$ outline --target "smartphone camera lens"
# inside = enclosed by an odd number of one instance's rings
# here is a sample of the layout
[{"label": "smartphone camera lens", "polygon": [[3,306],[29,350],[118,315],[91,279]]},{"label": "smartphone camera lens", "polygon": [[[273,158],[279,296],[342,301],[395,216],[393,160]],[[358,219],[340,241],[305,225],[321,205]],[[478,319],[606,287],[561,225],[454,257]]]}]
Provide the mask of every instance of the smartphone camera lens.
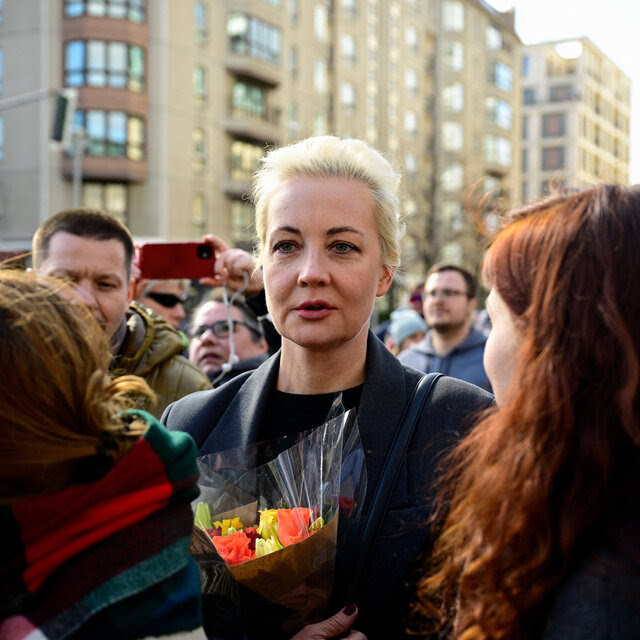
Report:
[{"label": "smartphone camera lens", "polygon": [[206,244],[202,244],[197,246],[197,258],[205,260],[212,258],[212,245]]}]

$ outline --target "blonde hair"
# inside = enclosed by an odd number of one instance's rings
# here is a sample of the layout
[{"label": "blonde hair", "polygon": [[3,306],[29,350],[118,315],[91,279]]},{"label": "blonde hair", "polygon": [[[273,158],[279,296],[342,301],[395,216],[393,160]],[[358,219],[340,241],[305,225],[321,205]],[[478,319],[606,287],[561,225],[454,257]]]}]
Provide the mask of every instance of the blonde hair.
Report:
[{"label": "blonde hair", "polygon": [[0,270],[0,381],[0,414],[3,418],[0,433],[0,503],[6,504],[25,497],[53,492],[88,479],[85,472],[97,473],[122,457],[146,429],[144,422],[129,423],[121,412],[133,404],[134,396],[154,396],[147,384],[137,376],[127,376],[112,380],[108,373],[110,358],[108,337],[85,305],[68,300],[73,296],[71,287],[60,281],[9,269]]},{"label": "blonde hair", "polygon": [[300,178],[325,178],[338,177],[363,183],[369,190],[374,201],[374,213],[380,238],[383,265],[396,268],[400,263],[400,241],[404,233],[404,224],[401,219],[399,197],[400,176],[380,152],[374,149],[365,142],[357,139],[342,139],[332,136],[316,136],[269,152],[261,161],[261,166],[253,176],[251,197],[255,206],[256,230],[258,239],[257,258],[260,263],[266,240],[267,218],[269,205],[274,195],[285,183]]}]

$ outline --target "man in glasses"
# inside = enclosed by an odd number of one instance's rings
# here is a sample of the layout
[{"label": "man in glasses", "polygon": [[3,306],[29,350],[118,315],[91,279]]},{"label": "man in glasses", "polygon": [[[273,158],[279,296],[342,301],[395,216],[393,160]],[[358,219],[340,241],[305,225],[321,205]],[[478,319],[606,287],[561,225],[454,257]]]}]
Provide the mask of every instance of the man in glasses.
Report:
[{"label": "man in glasses", "polygon": [[475,280],[470,272],[454,264],[438,263],[429,270],[424,287],[423,300],[423,310],[425,320],[430,329],[422,340],[397,355],[401,362],[424,372],[441,372],[477,385],[490,391],[490,384],[483,367],[483,359],[486,337],[483,333],[473,328],[473,320],[477,305]]},{"label": "man in glasses", "polygon": [[132,300],[133,288],[131,281],[133,242],[129,230],[113,216],[98,210],[82,208],[62,211],[46,220],[37,230],[32,241],[34,270],[44,275],[60,278],[71,283],[81,301],[87,305],[110,338],[113,357],[109,371],[115,376],[130,374],[142,376],[158,396],[157,405],[144,407],[159,417],[168,404],[192,392],[211,388],[208,378],[181,355],[184,345],[181,335],[163,320]]},{"label": "man in glasses", "polygon": [[207,375],[214,386],[218,386],[240,373],[255,369],[268,358],[268,345],[264,337],[260,323],[253,312],[242,297],[231,297],[227,306],[219,294],[213,290],[194,311],[188,333],[190,341],[189,348],[189,360]]},{"label": "man in glasses", "polygon": [[146,307],[162,317],[177,330],[181,329],[186,317],[183,304],[187,299],[188,281],[179,279],[153,280],[143,279],[136,282],[135,299]]}]

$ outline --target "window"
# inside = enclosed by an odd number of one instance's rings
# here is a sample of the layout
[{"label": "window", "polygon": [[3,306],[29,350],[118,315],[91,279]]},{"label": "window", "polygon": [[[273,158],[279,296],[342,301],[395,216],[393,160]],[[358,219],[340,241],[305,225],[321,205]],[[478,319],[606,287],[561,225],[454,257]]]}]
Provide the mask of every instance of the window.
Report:
[{"label": "window", "polygon": [[459,41],[445,44],[444,60],[447,67],[453,71],[460,71],[463,69],[464,59],[464,54],[463,45]]},{"label": "window", "polygon": [[4,91],[3,90],[3,80],[4,76],[3,69],[3,52],[4,51],[0,50],[0,92]]},{"label": "window", "polygon": [[558,85],[550,87],[549,92],[549,99],[551,102],[571,100],[573,97],[573,89],[572,85]]},{"label": "window", "polygon": [[405,42],[408,49],[414,50],[414,51],[418,49],[418,34],[416,28],[412,26],[408,26],[405,30]]},{"label": "window", "polygon": [[340,87],[340,100],[342,105],[347,111],[351,112],[355,111],[356,103],[355,87],[352,83],[348,82],[343,82]]},{"label": "window", "polygon": [[497,163],[506,166],[510,165],[512,155],[511,142],[502,136],[487,135],[485,138],[485,150],[484,148],[485,161],[491,163]]},{"label": "window", "polygon": [[289,17],[291,26],[296,26],[298,21],[299,15],[299,0],[288,0],[288,5]]},{"label": "window", "polygon": [[463,109],[464,101],[464,92],[462,84],[457,83],[444,88],[442,94],[443,105],[445,109],[455,112],[459,112]]},{"label": "window", "polygon": [[297,79],[298,71],[298,51],[296,47],[292,46],[289,50],[289,70],[292,82]]},{"label": "window", "polygon": [[565,148],[561,146],[554,147],[547,147],[542,149],[542,155],[541,162],[542,170],[547,171],[551,171],[564,168],[565,164]]},{"label": "window", "polygon": [[523,173],[528,171],[528,149],[522,149],[521,165],[521,169]]},{"label": "window", "polygon": [[447,121],[443,123],[442,130],[442,140],[443,148],[447,151],[460,151],[463,147],[463,127],[461,123]]},{"label": "window", "polygon": [[404,120],[404,124],[405,132],[412,134],[417,132],[418,125],[417,122],[417,116],[416,112],[412,110],[405,111]]},{"label": "window", "polygon": [[407,91],[413,95],[416,95],[418,91],[418,75],[414,69],[407,69],[405,72],[405,84]]},{"label": "window", "polygon": [[258,120],[266,120],[267,116],[266,101],[266,97],[264,89],[259,86],[244,82],[238,81],[233,85],[232,98],[232,108],[233,116],[236,117]]},{"label": "window", "polygon": [[96,156],[123,157],[138,161],[145,158],[145,137],[144,122],[142,118],[119,111],[87,110],[76,110],[75,124],[83,128],[86,134],[86,143],[85,154]]},{"label": "window", "polygon": [[254,211],[252,205],[248,202],[240,200],[234,200],[231,204],[232,236],[235,245],[245,246],[248,249],[252,247],[254,236]]},{"label": "window", "polygon": [[4,156],[4,121],[2,116],[0,116],[0,158],[1,160]]},{"label": "window", "polygon": [[125,224],[128,222],[128,188],[126,184],[119,183],[82,182],[82,204],[84,207],[101,210],[107,212]]},{"label": "window", "polygon": [[416,157],[414,153],[406,153],[404,163],[406,173],[413,177],[417,172],[417,162]]},{"label": "window", "polygon": [[241,141],[233,141],[231,147],[231,175],[232,179],[242,181],[249,181],[259,162],[263,154],[263,150],[261,146]]},{"label": "window", "polygon": [[316,5],[314,12],[314,32],[317,39],[324,42],[328,39],[328,16],[326,7],[322,5]]},{"label": "window", "polygon": [[491,25],[487,27],[486,34],[486,45],[489,50],[497,50],[502,48],[502,34],[495,26]]},{"label": "window", "polygon": [[463,186],[463,168],[461,164],[457,163],[446,166],[443,170],[441,176],[441,186],[443,190],[450,191],[460,191]]},{"label": "window", "polygon": [[443,25],[447,30],[454,31],[462,31],[464,27],[464,9],[461,2],[452,0],[445,0],[442,9]]},{"label": "window", "polygon": [[206,97],[206,75],[205,68],[200,65],[196,65],[193,70],[193,88],[195,97],[200,100],[204,100]]},{"label": "window", "polygon": [[490,66],[490,81],[494,83],[496,86],[504,91],[511,91],[513,76],[512,69],[507,65],[501,62],[497,61]]},{"label": "window", "polygon": [[203,129],[199,128],[192,129],[192,168],[194,172],[201,172],[205,168],[206,162],[206,154],[205,133]]},{"label": "window", "polygon": [[529,55],[523,55],[522,60],[522,70],[521,68],[522,77],[528,77],[528,76],[530,72],[531,63],[531,59]]},{"label": "window", "polygon": [[356,0],[342,0],[341,4],[346,14],[351,17],[355,17],[357,11]]},{"label": "window", "polygon": [[327,133],[327,117],[325,113],[315,113],[313,120],[313,131],[314,135],[322,135]]},{"label": "window", "polygon": [[487,97],[485,100],[485,108],[488,121],[496,124],[502,128],[507,129],[511,129],[512,123],[512,108],[510,104],[503,99],[492,97]]},{"label": "window", "polygon": [[143,22],[145,18],[145,0],[65,0],[64,8],[65,12],[65,16],[71,18],[86,15],[100,17],[107,17],[117,19],[125,19],[137,23]]},{"label": "window", "polygon": [[69,41],[65,47],[65,86],[90,86],[120,88],[125,88],[135,92],[143,92],[145,80],[144,61],[144,53],[141,47],[120,42],[108,42],[96,40],[87,41]]},{"label": "window", "polygon": [[314,86],[315,90],[319,93],[325,93],[327,90],[327,68],[325,60],[316,60],[314,64]]},{"label": "window", "polygon": [[526,104],[534,104],[535,102],[535,89],[533,88],[526,88],[523,92],[523,103]]},{"label": "window", "polygon": [[350,64],[354,64],[356,57],[356,49],[354,37],[348,34],[343,34],[340,39],[340,49],[342,57]]},{"label": "window", "polygon": [[281,44],[281,35],[278,29],[256,18],[239,13],[229,14],[227,21],[227,32],[230,50],[234,53],[246,55],[275,64],[279,64]]},{"label": "window", "polygon": [[525,140],[528,138],[528,131],[529,119],[527,116],[523,116],[522,119],[522,139]]},{"label": "window", "polygon": [[206,223],[206,203],[205,194],[198,192],[193,194],[191,201],[191,221],[194,226],[201,230],[205,229]]},{"label": "window", "polygon": [[542,136],[547,137],[562,136],[566,135],[566,113],[553,113],[551,114],[544,114],[542,117]]},{"label": "window", "polygon": [[443,219],[449,224],[451,231],[458,232],[462,230],[463,226],[463,213],[461,204],[456,201],[446,201],[442,203],[442,209]]},{"label": "window", "polygon": [[207,8],[203,2],[196,2],[194,6],[194,20],[195,38],[196,42],[200,44],[206,41],[208,34],[208,23]]}]

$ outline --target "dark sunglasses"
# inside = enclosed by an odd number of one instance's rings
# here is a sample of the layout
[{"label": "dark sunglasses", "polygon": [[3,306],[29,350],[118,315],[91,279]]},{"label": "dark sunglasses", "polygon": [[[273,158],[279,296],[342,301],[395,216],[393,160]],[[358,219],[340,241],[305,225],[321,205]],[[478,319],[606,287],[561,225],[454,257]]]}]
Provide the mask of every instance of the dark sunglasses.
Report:
[{"label": "dark sunglasses", "polygon": [[[230,330],[230,323],[226,320],[222,320],[206,325],[201,325],[193,327],[189,332],[190,337],[195,338],[201,338],[207,330],[211,330],[217,338],[225,338],[229,336]],[[244,322],[235,320],[233,322],[235,333],[237,325],[242,325],[246,327],[251,331],[259,335],[261,334],[255,328]]]},{"label": "dark sunglasses", "polygon": [[178,304],[184,303],[186,301],[186,297],[179,297],[174,294],[149,292],[145,296],[150,298],[162,306],[169,308],[175,307]]}]

